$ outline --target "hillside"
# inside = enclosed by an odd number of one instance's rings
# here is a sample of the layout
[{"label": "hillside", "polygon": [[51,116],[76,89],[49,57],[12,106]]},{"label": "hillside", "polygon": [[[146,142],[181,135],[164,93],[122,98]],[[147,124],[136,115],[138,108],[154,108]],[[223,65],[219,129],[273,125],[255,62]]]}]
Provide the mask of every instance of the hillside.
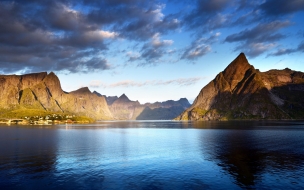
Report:
[{"label": "hillside", "polygon": [[112,115],[108,108],[106,101],[104,97],[99,97],[95,94],[91,93],[88,88],[82,88],[73,92],[67,93],[62,90],[58,77],[52,72],[48,74],[45,72],[37,73],[22,75],[0,75],[0,118],[13,117],[20,117],[36,115],[38,114],[43,115],[53,113],[61,113],[85,116],[96,119],[112,119]]}]

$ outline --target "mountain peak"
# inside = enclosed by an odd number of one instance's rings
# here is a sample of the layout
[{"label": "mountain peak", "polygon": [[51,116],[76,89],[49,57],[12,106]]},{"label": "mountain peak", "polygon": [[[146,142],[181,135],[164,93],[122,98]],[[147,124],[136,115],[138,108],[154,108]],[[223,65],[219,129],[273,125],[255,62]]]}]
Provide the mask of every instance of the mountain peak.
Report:
[{"label": "mountain peak", "polygon": [[124,94],[123,94],[117,99],[124,101],[130,101],[130,99]]},{"label": "mountain peak", "polygon": [[242,80],[247,70],[252,67],[249,63],[244,53],[240,53],[225,69],[223,72],[223,75],[226,80],[229,84],[230,85],[230,89],[233,90],[237,84],[238,82]]},{"label": "mountain peak", "polygon": [[93,94],[95,94],[99,97],[102,97],[103,95],[96,91],[93,91]]},{"label": "mountain peak", "polygon": [[50,72],[49,75],[48,73],[44,79],[45,81],[50,80],[59,80],[57,76],[54,72]]},{"label": "mountain peak", "polygon": [[248,61],[244,53],[240,53],[229,65],[225,68],[224,73],[231,72],[231,71],[237,69],[246,67],[244,68],[246,68],[251,66]]},{"label": "mountain peak", "polygon": [[84,87],[80,88],[76,90],[71,92],[72,93],[82,93],[80,94],[86,93],[90,93],[91,95],[91,92],[88,87]]}]

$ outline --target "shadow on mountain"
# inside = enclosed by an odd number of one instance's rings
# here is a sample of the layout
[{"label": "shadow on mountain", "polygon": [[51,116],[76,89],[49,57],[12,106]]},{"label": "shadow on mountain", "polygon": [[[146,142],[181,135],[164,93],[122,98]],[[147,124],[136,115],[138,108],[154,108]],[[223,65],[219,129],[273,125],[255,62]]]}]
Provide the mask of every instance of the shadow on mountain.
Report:
[{"label": "shadow on mountain", "polygon": [[184,111],[184,108],[181,106],[171,106],[173,107],[165,108],[161,107],[152,109],[148,107],[144,107],[146,108],[141,112],[139,116],[137,116],[136,120],[172,120]]},{"label": "shadow on mountain", "polygon": [[271,90],[273,94],[274,94],[279,98],[284,101],[284,103],[280,108],[286,112],[291,118],[296,119],[304,119],[304,84],[290,84],[282,86],[278,87],[275,87]]}]

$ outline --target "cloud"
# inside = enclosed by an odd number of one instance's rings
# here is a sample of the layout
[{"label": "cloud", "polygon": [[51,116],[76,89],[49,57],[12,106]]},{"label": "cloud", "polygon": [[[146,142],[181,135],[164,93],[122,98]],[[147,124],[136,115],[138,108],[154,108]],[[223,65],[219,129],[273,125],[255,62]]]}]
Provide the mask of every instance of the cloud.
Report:
[{"label": "cloud", "polygon": [[195,2],[195,6],[193,10],[183,18],[184,22],[188,29],[193,29],[200,28],[200,31],[208,32],[221,27],[226,24],[225,22],[228,18],[228,14],[223,14],[223,11],[231,5],[232,1],[228,0],[198,0]]},{"label": "cloud", "polygon": [[275,32],[292,24],[288,21],[272,21],[274,22],[259,24],[254,27],[255,28],[250,29],[246,29],[238,33],[232,34],[226,37],[225,41],[228,42],[251,41],[249,42],[260,41],[267,41],[267,42],[271,41],[275,41],[284,38],[285,36],[279,33],[273,34]]},{"label": "cloud", "polygon": [[300,11],[304,11],[304,1],[302,0],[287,0],[289,1],[283,0],[266,0],[262,5],[261,3],[260,7],[266,15],[271,16],[277,16],[294,13]]},{"label": "cloud", "polygon": [[229,35],[225,38],[225,42],[232,43],[240,43],[238,44],[240,45],[236,46],[235,51],[240,51],[244,52],[250,57],[255,57],[260,55],[276,46],[276,42],[286,37],[286,36],[282,34],[277,32],[283,28],[290,26],[292,24],[288,21],[271,21],[273,22],[259,24],[254,27],[250,29],[246,29],[237,33]]},{"label": "cloud", "polygon": [[293,53],[296,51],[293,49],[285,49],[281,48],[283,49],[279,49],[275,52],[267,55],[270,56],[279,56]]},{"label": "cloud", "polygon": [[[293,33],[282,33],[284,29],[292,25],[296,26],[297,19],[293,19],[292,15],[304,10],[304,3],[300,0],[283,1],[265,0],[252,1],[240,0],[185,0],[181,1],[173,0],[156,1],[128,0],[86,0],[76,1],[64,0],[50,1],[32,0],[28,1],[20,0],[0,1],[0,72],[19,72],[23,71],[34,72],[46,71],[81,72],[95,72],[107,70],[113,68],[108,61],[112,55],[125,56],[128,62],[133,62],[140,66],[155,65],[172,60],[180,60],[172,56],[178,56],[193,61],[211,52],[214,43],[213,39],[205,39],[201,36],[206,36],[215,31],[221,31],[225,37],[225,42],[233,44],[232,50],[248,52],[252,56],[258,56],[263,54],[262,50],[267,52],[281,46],[280,40],[291,37]],[[273,53],[273,56],[301,51],[296,48],[285,48]],[[180,47],[181,41],[177,36],[194,37],[184,47]],[[120,48],[125,48],[127,43],[129,49],[122,52]],[[138,47],[130,47],[136,43]]]},{"label": "cloud", "polygon": [[129,57],[128,61],[131,62],[135,61],[140,59],[140,55],[141,56],[139,52],[134,52],[130,51],[126,53],[127,57]]},{"label": "cloud", "polygon": [[297,50],[303,52],[304,52],[304,41],[302,41],[298,46]]},{"label": "cloud", "polygon": [[[162,12],[166,5],[151,1],[128,0],[128,1],[119,0],[103,1],[88,0],[80,1],[68,1],[64,0],[54,1],[40,1],[36,0],[26,1],[17,0],[15,1],[0,1],[0,71],[20,72],[25,70],[29,72],[50,71],[79,72],[92,72],[106,70],[112,68],[110,64],[106,60],[105,55],[109,55],[112,50],[108,47],[118,39],[143,42],[148,45],[146,50],[141,50],[142,60],[154,60],[158,59],[164,55],[166,51],[165,47],[172,44],[173,40],[160,40],[160,34],[165,34],[180,28],[180,20],[173,14],[166,15]],[[135,60],[137,56],[131,56],[130,61]]]},{"label": "cloud", "polygon": [[289,48],[286,49],[284,48],[279,49],[275,52],[269,54],[266,56],[279,56],[283,55],[290,54],[298,52],[304,52],[304,41],[302,41],[298,46],[298,47],[293,49]]},{"label": "cloud", "polygon": [[94,80],[89,83],[89,87],[96,88],[97,88],[105,85],[101,82],[102,81]]},{"label": "cloud", "polygon": [[192,60],[200,57],[207,54],[207,53],[211,51],[211,47],[209,45],[203,44],[198,43],[200,42],[195,42],[192,46],[185,51],[181,58],[184,59],[188,59]]},{"label": "cloud", "polygon": [[152,46],[156,48],[164,46],[169,46],[173,44],[173,40],[160,40],[160,35],[161,34],[157,33],[152,37],[152,43],[151,41]]},{"label": "cloud", "polygon": [[181,78],[170,80],[154,80],[150,81],[138,82],[130,80],[126,80],[110,84],[106,84],[100,81],[96,80],[90,82],[89,87],[98,88],[98,87],[107,88],[113,88],[124,87],[122,88],[133,87],[152,86],[164,86],[169,85],[184,86],[188,86],[193,85],[202,79],[201,77],[193,77],[191,78]]},{"label": "cloud", "polygon": [[138,66],[155,65],[160,59],[161,58],[166,55],[171,55],[173,52],[169,50],[165,49],[170,46],[175,42],[172,40],[161,40],[160,37],[160,33],[157,33],[153,35],[150,41],[150,42],[144,44],[141,49],[140,51],[140,55],[139,53],[135,54],[129,54],[129,61],[142,60],[143,60],[143,62],[139,64],[138,65]]},{"label": "cloud", "polygon": [[165,34],[176,29],[180,28],[180,22],[178,18],[171,14],[165,16],[162,12],[166,5],[162,4],[158,4],[154,2],[146,1],[129,1],[122,3],[122,1],[116,1],[112,3],[108,9],[103,8],[106,6],[109,6],[109,4],[99,5],[100,9],[93,9],[88,15],[89,19],[95,22],[103,25],[106,24],[112,24],[114,29],[120,33],[123,38],[142,41],[143,40],[148,40],[156,33],[160,33]]},{"label": "cloud", "polygon": [[243,48],[242,48],[248,57],[255,57],[271,49],[276,46],[274,43],[252,43],[248,44],[245,44],[247,45]]},{"label": "cloud", "polygon": [[189,47],[185,49],[181,57],[181,59],[195,60],[196,59],[205,55],[211,51],[211,44],[215,43],[217,40],[217,38],[221,35],[219,32],[212,35],[208,38],[201,38],[194,41],[192,43]]}]

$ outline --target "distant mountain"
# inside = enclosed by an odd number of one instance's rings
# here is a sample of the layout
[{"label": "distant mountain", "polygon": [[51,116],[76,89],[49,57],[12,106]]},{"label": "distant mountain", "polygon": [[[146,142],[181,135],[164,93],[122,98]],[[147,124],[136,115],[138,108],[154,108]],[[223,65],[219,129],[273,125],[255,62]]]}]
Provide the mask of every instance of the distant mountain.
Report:
[{"label": "distant mountain", "polygon": [[[137,101],[132,101],[124,94],[118,98],[110,97],[114,102],[107,101],[110,110],[114,118],[118,120],[170,120],[176,117],[186,109],[191,105],[186,98],[182,98],[177,101],[169,100],[164,102],[160,102],[141,104]],[[110,99],[107,96],[106,99]]]},{"label": "distant mountain", "polygon": [[116,100],[119,98],[116,96],[109,96],[103,95],[95,91],[93,93],[97,95],[98,96],[103,96],[106,100],[107,104],[110,105]]},{"label": "distant mountain", "polygon": [[204,87],[202,89],[192,105],[176,118],[176,120],[212,120],[247,119],[304,119],[304,72],[293,71],[287,68],[283,70],[272,70],[265,72],[261,72],[248,63],[246,56],[242,52],[235,60],[230,63],[224,71],[219,73],[211,82]]},{"label": "distant mountain", "polygon": [[46,111],[51,112],[55,112],[68,113],[85,116],[96,119],[112,119],[112,115],[108,108],[106,101],[104,97],[99,97],[95,94],[91,93],[87,87],[68,93],[63,91],[58,77],[52,72],[48,74],[45,72],[37,73],[22,75],[0,75],[0,117],[4,117],[13,113],[16,115],[24,115],[32,113],[41,113]]}]

